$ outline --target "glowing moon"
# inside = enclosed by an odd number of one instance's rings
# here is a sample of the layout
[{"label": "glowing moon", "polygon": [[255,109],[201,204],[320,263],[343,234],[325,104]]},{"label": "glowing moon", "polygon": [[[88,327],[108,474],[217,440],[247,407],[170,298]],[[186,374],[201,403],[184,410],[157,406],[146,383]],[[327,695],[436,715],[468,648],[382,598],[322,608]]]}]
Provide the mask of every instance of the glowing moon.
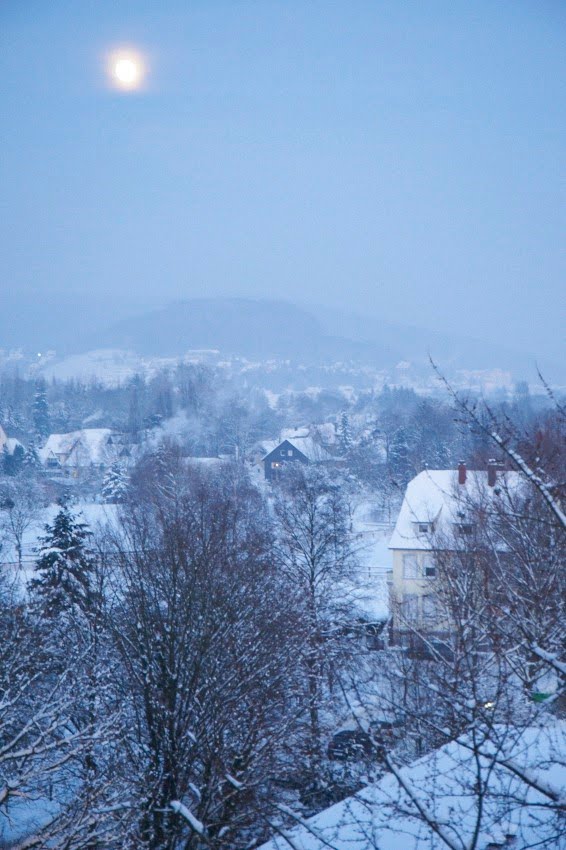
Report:
[{"label": "glowing moon", "polygon": [[131,86],[135,83],[139,76],[139,68],[133,60],[126,58],[117,61],[115,65],[114,72],[118,80],[125,85]]},{"label": "glowing moon", "polygon": [[146,71],[146,67],[142,56],[138,53],[131,50],[117,50],[109,57],[108,66],[108,72],[111,84],[115,88],[125,91],[132,91],[141,88]]}]

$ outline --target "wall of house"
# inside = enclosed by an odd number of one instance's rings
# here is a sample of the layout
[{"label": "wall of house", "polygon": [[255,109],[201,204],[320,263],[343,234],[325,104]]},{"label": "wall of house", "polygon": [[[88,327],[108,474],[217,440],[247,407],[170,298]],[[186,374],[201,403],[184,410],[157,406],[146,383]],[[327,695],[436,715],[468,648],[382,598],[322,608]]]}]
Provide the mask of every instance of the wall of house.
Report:
[{"label": "wall of house", "polygon": [[287,441],[284,441],[264,459],[265,478],[268,480],[273,480],[277,478],[281,470],[286,463],[298,461],[302,463],[308,463],[308,459]]},{"label": "wall of house", "polygon": [[[433,597],[435,585],[434,562],[430,550],[397,550],[392,550],[393,567],[390,577],[389,589],[392,618],[394,631],[406,630],[411,622],[420,628],[436,632],[444,632],[447,627],[446,619],[441,616]],[[427,569],[430,574],[426,575]]]}]

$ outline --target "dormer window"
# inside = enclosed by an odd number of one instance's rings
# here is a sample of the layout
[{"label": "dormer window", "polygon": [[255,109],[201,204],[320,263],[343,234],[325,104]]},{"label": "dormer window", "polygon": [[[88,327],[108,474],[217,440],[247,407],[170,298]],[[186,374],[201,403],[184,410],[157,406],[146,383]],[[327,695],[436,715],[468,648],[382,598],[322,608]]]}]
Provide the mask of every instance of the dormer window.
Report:
[{"label": "dormer window", "polygon": [[429,523],[418,523],[418,533],[421,534],[427,534],[431,531],[430,525]]},{"label": "dormer window", "polygon": [[459,535],[468,536],[472,535],[474,530],[474,524],[470,522],[464,522],[460,522],[455,524],[455,530]]}]

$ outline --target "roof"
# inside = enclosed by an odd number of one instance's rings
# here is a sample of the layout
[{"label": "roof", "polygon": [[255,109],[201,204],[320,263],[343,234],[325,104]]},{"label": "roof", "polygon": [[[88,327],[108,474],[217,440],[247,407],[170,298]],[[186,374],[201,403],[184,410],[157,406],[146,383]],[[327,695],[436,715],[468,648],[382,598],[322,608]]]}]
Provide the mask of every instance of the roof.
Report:
[{"label": "roof", "polygon": [[14,438],[6,438],[4,443],[4,447],[8,454],[12,455],[17,447],[24,448],[22,444],[18,439]]},{"label": "roof", "polygon": [[465,485],[458,484],[458,470],[424,470],[409,482],[392,537],[388,548],[397,549],[429,550],[434,548],[429,534],[419,534],[418,523],[434,523],[437,531],[443,526],[447,532],[451,523],[458,521],[458,512],[465,510],[466,503],[477,501],[484,503],[499,498],[505,498],[507,494],[517,491],[523,484],[523,477],[518,472],[499,472],[495,488],[487,485],[487,472],[467,470]]},{"label": "roof", "polygon": [[[477,777],[474,752],[469,749],[466,738],[451,742],[399,770],[399,775],[411,792],[411,798],[392,773],[387,773],[376,783],[311,818],[302,825],[287,830],[291,843],[280,837],[272,838],[261,850],[325,850],[330,846],[337,850],[434,850],[447,847],[418,813],[414,800],[424,807],[455,845],[465,847],[472,841],[478,812]],[[513,850],[522,850],[534,846],[554,846],[560,825],[558,808],[544,807],[549,800],[501,764],[504,758],[512,759],[514,766],[535,777],[541,786],[560,794],[566,785],[566,723],[560,721],[542,727],[530,727],[514,735],[512,729],[500,729],[502,751],[497,762],[488,757],[480,757],[482,778],[488,785],[476,848],[485,850],[491,842],[503,845],[507,836],[514,836]],[[484,751],[488,756],[494,745],[486,744]]]},{"label": "roof", "polygon": [[[278,449],[287,443],[300,452],[311,462],[321,462],[333,460],[332,456],[318,443],[314,441],[311,437],[305,436],[296,436],[292,438],[287,438],[281,441],[273,443],[273,445],[267,452],[263,459],[267,458],[272,452]],[[267,443],[262,444],[267,447]]]},{"label": "roof", "polygon": [[108,447],[108,438],[112,436],[112,429],[104,428],[97,429],[84,429],[64,434],[53,434],[49,436],[45,444],[38,452],[41,461],[45,463],[49,457],[63,455],[62,463],[71,466],[89,466],[93,464],[107,463],[114,459],[115,453],[114,447]]}]

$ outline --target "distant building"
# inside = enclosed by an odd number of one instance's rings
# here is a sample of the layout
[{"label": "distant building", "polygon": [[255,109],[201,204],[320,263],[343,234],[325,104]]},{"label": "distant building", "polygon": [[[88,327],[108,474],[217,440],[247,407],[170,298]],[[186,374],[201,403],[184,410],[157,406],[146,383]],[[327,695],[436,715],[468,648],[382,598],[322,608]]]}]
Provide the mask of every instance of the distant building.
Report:
[{"label": "distant building", "polygon": [[436,566],[435,553],[439,551],[466,551],[476,532],[477,515],[470,509],[479,504],[485,507],[485,518],[489,517],[494,500],[506,499],[509,493],[518,492],[522,479],[517,472],[498,472],[493,463],[487,471],[468,471],[462,462],[456,470],[424,470],[409,482],[389,546],[392,553],[392,568],[389,584],[393,635],[402,642],[404,636],[416,632],[446,633],[451,626],[439,612],[436,597]]},{"label": "distant building", "polygon": [[0,424],[0,452],[5,451],[10,455],[12,455],[17,447],[24,448],[21,442],[15,438],[11,438],[7,436],[4,430]]},{"label": "distant building", "polygon": [[315,463],[325,463],[332,462],[333,458],[323,447],[308,436],[296,436],[291,438],[287,438],[282,441],[264,445],[267,451],[263,458],[265,478],[270,481],[276,480],[288,463],[300,463],[304,464]]},{"label": "distant building", "polygon": [[44,446],[38,452],[39,458],[47,470],[56,475],[76,478],[88,470],[103,470],[113,462],[128,455],[128,449],[124,447],[120,438],[109,429],[105,428],[85,429],[64,434],[53,434],[49,436]]}]

